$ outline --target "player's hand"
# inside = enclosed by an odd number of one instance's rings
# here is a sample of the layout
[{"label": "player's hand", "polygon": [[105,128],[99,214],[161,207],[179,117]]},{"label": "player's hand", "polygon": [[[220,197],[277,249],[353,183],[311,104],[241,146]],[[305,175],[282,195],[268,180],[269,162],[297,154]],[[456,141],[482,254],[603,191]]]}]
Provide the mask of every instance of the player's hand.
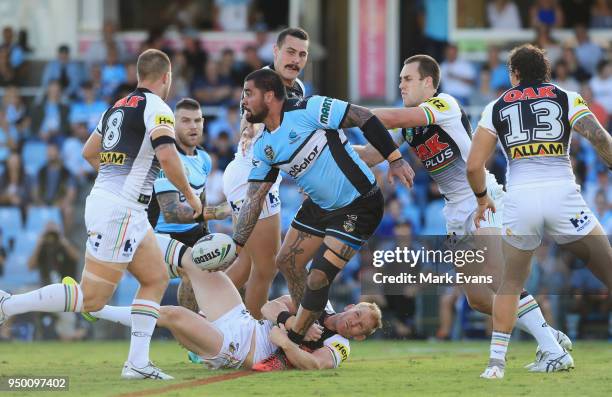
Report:
[{"label": "player's hand", "polygon": [[411,188],[413,185],[413,181],[415,174],[409,164],[402,158],[396,160],[389,163],[388,176],[388,182],[393,185],[394,183],[394,177],[400,179],[398,180],[406,186]]},{"label": "player's hand", "polygon": [[283,324],[278,325],[280,326],[275,326],[271,329],[270,334],[270,338],[271,342],[278,346],[282,348],[285,346],[287,342],[291,342],[287,336],[287,332]]},{"label": "player's hand", "polygon": [[199,197],[192,193],[186,198],[189,204],[192,208],[194,211],[193,219],[196,220],[200,219],[204,216],[202,212],[203,210],[201,201]]},{"label": "player's hand", "polygon": [[306,333],[304,339],[304,341],[317,341],[321,338],[323,331],[323,327],[318,324],[312,324]]},{"label": "player's hand", "polygon": [[488,194],[483,197],[477,198],[478,206],[475,213],[474,219],[474,223],[476,228],[480,228],[480,221],[486,221],[488,215],[489,217],[491,213],[495,213],[496,211],[495,203]]}]

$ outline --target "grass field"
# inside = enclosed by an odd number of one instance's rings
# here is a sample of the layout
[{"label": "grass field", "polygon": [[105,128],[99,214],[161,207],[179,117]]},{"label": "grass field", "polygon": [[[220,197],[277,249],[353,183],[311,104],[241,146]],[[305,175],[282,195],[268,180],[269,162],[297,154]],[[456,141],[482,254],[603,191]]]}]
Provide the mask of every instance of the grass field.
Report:
[{"label": "grass field", "polygon": [[[128,342],[42,343],[0,343],[0,376],[29,375],[47,375],[70,376],[70,392],[52,392],[57,396],[137,396],[141,395],[170,396],[409,396],[417,395],[490,396],[599,396],[610,395],[612,388],[612,345],[604,342],[577,342],[573,354],[577,368],[570,373],[530,374],[521,367],[533,359],[535,344],[511,342],[506,378],[499,381],[487,381],[478,378],[488,357],[488,342],[446,343],[373,341],[353,344],[351,357],[340,369],[315,372],[293,371],[259,374],[243,371],[209,371],[187,361],[185,351],[174,342],[153,341],[152,359],[166,371],[177,378],[173,381],[122,381],[119,377],[122,364],[127,354]],[[33,392],[0,392],[1,396],[24,396]],[[49,392],[38,392],[34,395],[45,395]]]}]

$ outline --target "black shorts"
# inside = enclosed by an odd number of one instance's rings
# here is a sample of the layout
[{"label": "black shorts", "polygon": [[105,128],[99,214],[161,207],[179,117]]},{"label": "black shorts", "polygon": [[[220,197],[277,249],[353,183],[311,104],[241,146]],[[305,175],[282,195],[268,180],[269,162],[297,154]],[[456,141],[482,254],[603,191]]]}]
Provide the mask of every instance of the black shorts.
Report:
[{"label": "black shorts", "polygon": [[379,188],[375,187],[372,191],[356,199],[347,206],[333,210],[323,210],[309,198],[304,201],[290,226],[296,229],[319,237],[332,236],[341,240],[356,249],[360,248],[373,234],[381,221],[384,211],[384,197]]},{"label": "black shorts", "polygon": [[159,233],[169,234],[171,238],[176,240],[184,244],[189,247],[193,247],[198,240],[204,236],[209,234],[206,228],[205,229],[201,223],[199,225],[187,231],[183,232],[173,232],[169,233],[161,231]]}]

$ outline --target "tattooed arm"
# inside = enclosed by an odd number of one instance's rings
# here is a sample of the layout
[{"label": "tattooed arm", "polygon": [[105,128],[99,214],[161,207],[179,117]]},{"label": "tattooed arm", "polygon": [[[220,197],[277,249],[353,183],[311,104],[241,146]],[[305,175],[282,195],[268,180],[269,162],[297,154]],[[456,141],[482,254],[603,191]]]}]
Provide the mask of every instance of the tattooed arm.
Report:
[{"label": "tattooed arm", "polygon": [[226,218],[232,215],[232,211],[230,206],[228,202],[224,202],[216,206],[209,206],[205,207],[204,212],[204,220],[221,220]]},{"label": "tattooed arm", "polygon": [[574,130],[589,140],[605,164],[608,168],[612,168],[612,138],[609,132],[605,130],[593,115],[590,114],[579,119],[573,126]]},{"label": "tattooed arm", "polygon": [[233,234],[232,238],[237,245],[237,250],[238,250],[245,245],[256,224],[260,214],[266,195],[274,183],[275,182],[249,182],[249,183],[245,200],[240,210]]},{"label": "tattooed arm", "polygon": [[164,217],[164,220],[168,223],[186,224],[194,222],[194,210],[187,202],[181,203],[179,199],[179,192],[164,192],[156,195],[160,209]]}]

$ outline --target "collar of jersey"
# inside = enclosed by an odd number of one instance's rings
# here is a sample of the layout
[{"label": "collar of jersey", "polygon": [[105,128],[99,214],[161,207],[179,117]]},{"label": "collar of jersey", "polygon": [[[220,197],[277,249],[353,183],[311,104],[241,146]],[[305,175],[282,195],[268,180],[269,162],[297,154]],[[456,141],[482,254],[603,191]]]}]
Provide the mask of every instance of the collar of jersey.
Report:
[{"label": "collar of jersey", "polygon": [[202,150],[204,149],[199,146],[196,146],[193,155],[189,155],[185,153],[181,147],[176,143],[175,144],[176,148],[179,153],[189,157],[195,157],[198,155],[197,151],[198,149]]},{"label": "collar of jersey", "polygon": [[135,89],[144,93],[151,93],[153,92],[148,89],[143,87],[138,87]]}]

